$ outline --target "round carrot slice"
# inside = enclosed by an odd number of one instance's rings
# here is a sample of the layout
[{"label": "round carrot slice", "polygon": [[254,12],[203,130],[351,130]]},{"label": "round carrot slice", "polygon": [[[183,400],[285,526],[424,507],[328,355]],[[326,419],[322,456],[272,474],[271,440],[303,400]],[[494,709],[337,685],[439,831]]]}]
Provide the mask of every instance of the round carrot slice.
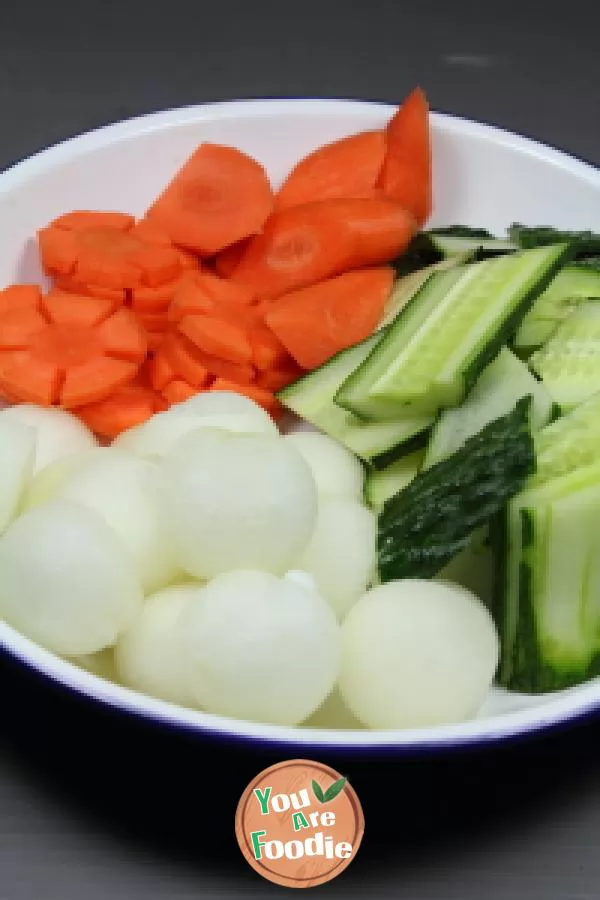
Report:
[{"label": "round carrot slice", "polygon": [[184,270],[177,250],[172,247],[149,243],[138,235],[121,227],[95,224],[70,230],[55,223],[39,231],[38,238],[43,267],[48,274],[54,275],[69,276],[80,283],[95,285],[113,290],[124,290],[143,285],[154,287],[176,278]]},{"label": "round carrot slice", "polygon": [[146,214],[146,218],[164,230],[176,245],[208,257],[233,244],[260,231],[273,207],[273,194],[264,168],[248,155],[233,147],[203,142],[191,155]]},{"label": "round carrot slice", "polygon": [[37,306],[16,307],[0,316],[0,389],[16,399],[46,406],[55,405],[71,408],[103,399],[135,376],[146,354],[147,347],[143,330],[132,312],[123,308],[114,312],[110,300],[69,294],[58,290],[39,298]]}]

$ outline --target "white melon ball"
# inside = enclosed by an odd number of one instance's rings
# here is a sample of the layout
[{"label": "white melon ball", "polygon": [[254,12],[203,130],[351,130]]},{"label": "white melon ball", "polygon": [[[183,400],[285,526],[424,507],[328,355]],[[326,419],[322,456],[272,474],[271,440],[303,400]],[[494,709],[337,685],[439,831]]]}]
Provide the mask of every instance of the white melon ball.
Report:
[{"label": "white melon ball", "polygon": [[361,596],[369,584],[375,563],[376,549],[376,518],[373,512],[354,500],[322,499],[319,503],[316,525],[308,544],[296,563],[299,568],[312,575],[322,596],[330,603],[339,619],[343,619],[351,607]]},{"label": "white melon ball", "polygon": [[311,470],[315,479],[319,496],[363,501],[364,471],[362,464],[350,451],[331,438],[321,433],[303,430],[289,432],[283,439],[292,443],[305,459]]},{"label": "white melon ball", "polygon": [[131,555],[144,590],[147,594],[173,582],[179,571],[161,513],[158,498],[158,471],[154,463],[106,448],[103,453],[98,453],[85,462],[78,465],[56,492],[58,498],[77,502],[97,512],[115,532]]},{"label": "white melon ball", "polygon": [[260,571],[240,570],[216,577],[202,589],[184,612],[182,622],[186,653],[190,666],[189,686],[198,704],[208,712],[250,721],[293,726],[301,722],[320,706],[334,686],[339,670],[340,630],[332,610],[318,594],[294,578],[280,578]]},{"label": "white melon ball", "polygon": [[474,716],[484,701],[493,681],[498,662],[499,642],[495,625],[488,611],[475,595],[458,585],[418,579],[405,579],[386,583],[368,591],[351,610],[342,627],[342,656],[339,686],[341,695],[350,710],[367,727],[379,729],[415,728],[461,722]]},{"label": "white melon ball", "polygon": [[196,585],[179,584],[160,591],[147,598],[139,614],[119,640],[114,650],[116,670],[122,683],[138,691],[159,699],[182,705],[191,705],[187,683],[189,673],[186,656],[183,651],[181,621],[182,613],[197,597],[203,587]]},{"label": "white melon ball", "polygon": [[162,464],[162,495],[165,518],[168,523],[179,564],[183,570],[196,577],[210,577],[235,569],[252,567],[281,575],[291,567],[308,542],[316,521],[317,497],[314,479],[306,463],[298,452],[278,436],[262,434],[236,434],[213,428],[198,429],[180,441]]},{"label": "white melon ball", "polygon": [[82,421],[73,414],[63,409],[42,407],[32,404],[17,404],[0,410],[0,418],[6,417],[32,427],[36,433],[36,453],[34,471],[37,472],[55,460],[99,445],[97,439]]},{"label": "white melon ball", "polygon": [[17,514],[32,476],[35,462],[36,442],[35,429],[19,421],[0,416],[0,533],[4,531]]},{"label": "white melon ball", "polygon": [[36,473],[29,483],[24,493],[21,504],[21,512],[43,504],[56,497],[59,492],[75,473],[79,469],[86,465],[92,460],[103,457],[110,452],[110,448],[96,447],[60,458],[45,466]]},{"label": "white melon ball", "polygon": [[250,399],[235,393],[216,391],[205,391],[154,415],[146,422],[125,431],[114,440],[112,446],[150,459],[162,459],[169,453],[182,437],[200,427],[222,428],[230,432],[278,434],[277,426],[264,409]]},{"label": "white melon ball", "polygon": [[70,502],[56,500],[24,514],[13,522],[0,540],[0,616],[11,626],[32,640],[64,657],[94,653],[112,645],[137,614],[143,599],[142,589],[132,560],[113,531],[97,514],[81,505]]}]

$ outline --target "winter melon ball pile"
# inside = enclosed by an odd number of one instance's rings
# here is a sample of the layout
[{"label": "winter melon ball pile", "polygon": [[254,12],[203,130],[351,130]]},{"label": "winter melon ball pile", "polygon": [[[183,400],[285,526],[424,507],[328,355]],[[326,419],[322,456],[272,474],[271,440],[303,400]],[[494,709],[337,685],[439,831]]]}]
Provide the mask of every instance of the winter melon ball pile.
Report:
[{"label": "winter melon ball pile", "polygon": [[343,447],[320,433],[304,431],[281,433],[268,414],[251,400],[231,392],[206,392],[169,408],[102,447],[78,419],[64,411],[23,404],[0,410],[0,618],[31,640],[99,676],[167,702],[248,721],[289,726],[394,729],[458,722],[476,714],[487,696],[497,666],[498,640],[491,618],[477,596],[455,584],[415,579],[376,584],[376,515],[365,503],[363,465]]}]

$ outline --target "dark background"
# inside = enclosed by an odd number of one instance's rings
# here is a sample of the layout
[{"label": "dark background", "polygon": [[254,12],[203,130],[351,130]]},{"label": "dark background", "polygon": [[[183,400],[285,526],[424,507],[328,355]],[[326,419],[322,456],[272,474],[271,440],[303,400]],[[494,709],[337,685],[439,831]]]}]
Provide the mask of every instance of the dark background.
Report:
[{"label": "dark background", "polygon": [[[418,82],[424,87],[434,108],[520,131],[600,165],[600,8],[595,1],[550,8],[546,2],[452,3],[345,2],[157,2],[97,0],[27,4],[3,0],[0,10],[0,167],[83,130],[144,112],[205,101],[251,97],[352,97],[397,102]],[[0,900],[116,900],[271,895],[281,891],[257,877],[242,859],[232,836],[235,805],[249,779],[276,756],[204,745],[88,706],[29,675],[7,660],[0,664]],[[324,895],[396,897],[418,900],[591,900],[600,894],[600,724],[593,722],[544,739],[495,750],[440,758],[367,761],[319,757],[349,775],[363,803],[368,828],[358,858],[341,878],[314,893]]]}]

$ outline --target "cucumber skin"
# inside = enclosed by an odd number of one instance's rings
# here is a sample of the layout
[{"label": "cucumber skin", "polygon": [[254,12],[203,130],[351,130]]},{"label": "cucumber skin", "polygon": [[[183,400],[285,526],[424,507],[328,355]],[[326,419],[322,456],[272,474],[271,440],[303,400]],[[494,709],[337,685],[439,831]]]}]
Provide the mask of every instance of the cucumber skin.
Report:
[{"label": "cucumber skin", "polygon": [[473,531],[488,522],[508,500],[522,489],[535,467],[534,445],[529,426],[530,400],[529,396],[517,403],[511,413],[492,422],[470,439],[454,454],[421,473],[405,488],[385,503],[378,522],[377,549],[379,575],[382,582],[404,577],[434,577],[461,550],[466,547]]}]

